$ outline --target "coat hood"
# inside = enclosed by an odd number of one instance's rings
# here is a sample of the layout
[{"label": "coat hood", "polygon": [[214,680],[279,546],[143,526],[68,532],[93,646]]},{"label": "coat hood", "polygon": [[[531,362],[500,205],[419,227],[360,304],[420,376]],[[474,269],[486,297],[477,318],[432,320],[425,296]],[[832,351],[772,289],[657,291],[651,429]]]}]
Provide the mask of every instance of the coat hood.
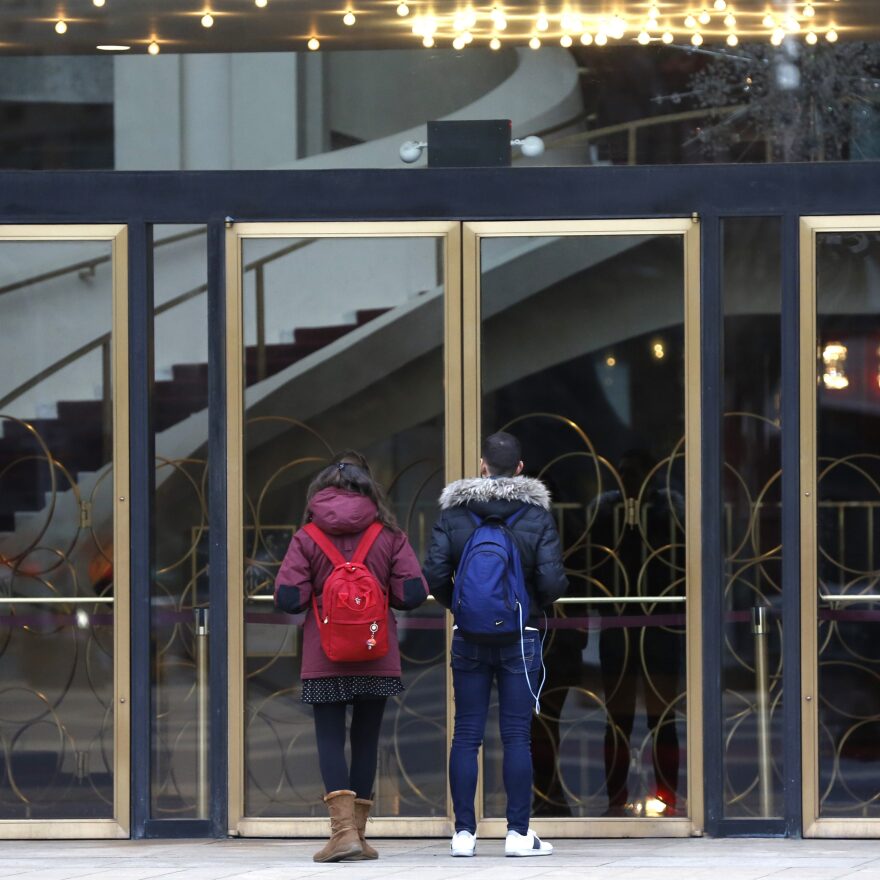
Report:
[{"label": "coat hood", "polygon": [[309,504],[311,519],[321,530],[330,534],[338,534],[357,533],[365,530],[377,517],[377,507],[371,499],[358,493],[333,487],[328,487],[316,493]]},{"label": "coat hood", "polygon": [[491,478],[475,478],[459,480],[448,485],[443,491],[440,498],[441,509],[498,501],[531,504],[549,511],[551,498],[548,488],[538,479],[520,476]]}]

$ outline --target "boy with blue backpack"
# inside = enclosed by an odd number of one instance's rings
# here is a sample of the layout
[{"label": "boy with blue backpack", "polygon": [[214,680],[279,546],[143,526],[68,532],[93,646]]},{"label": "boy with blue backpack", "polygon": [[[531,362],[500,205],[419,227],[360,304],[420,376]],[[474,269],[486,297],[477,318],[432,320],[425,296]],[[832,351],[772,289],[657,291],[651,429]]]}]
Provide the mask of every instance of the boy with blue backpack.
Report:
[{"label": "boy with blue backpack", "polygon": [[453,612],[454,626],[451,661],[456,717],[448,772],[456,822],[450,850],[453,856],[474,856],[476,845],[475,799],[477,780],[477,755],[483,740],[493,679],[497,679],[508,829],[505,845],[505,856],[550,855],[554,849],[529,828],[532,787],[531,724],[533,710],[540,711],[542,645],[537,623],[542,611],[563,595],[567,586],[559,537],[550,509],[550,494],[541,481],[523,476],[520,442],[509,433],[499,432],[487,437],[483,445],[479,478],[459,480],[445,487],[440,499],[441,512],[422,571],[435,598]]}]

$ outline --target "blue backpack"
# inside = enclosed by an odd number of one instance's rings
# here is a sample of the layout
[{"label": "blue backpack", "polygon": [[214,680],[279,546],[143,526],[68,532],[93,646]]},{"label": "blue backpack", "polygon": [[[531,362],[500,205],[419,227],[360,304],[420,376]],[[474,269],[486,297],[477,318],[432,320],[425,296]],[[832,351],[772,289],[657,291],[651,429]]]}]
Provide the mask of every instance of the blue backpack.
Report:
[{"label": "blue backpack", "polygon": [[477,526],[465,545],[460,562],[455,574],[452,601],[452,611],[455,623],[463,635],[480,636],[500,636],[521,635],[530,614],[530,601],[523,575],[519,549],[510,528],[525,512],[527,508],[523,507],[505,520],[499,517],[481,518],[470,512]]}]

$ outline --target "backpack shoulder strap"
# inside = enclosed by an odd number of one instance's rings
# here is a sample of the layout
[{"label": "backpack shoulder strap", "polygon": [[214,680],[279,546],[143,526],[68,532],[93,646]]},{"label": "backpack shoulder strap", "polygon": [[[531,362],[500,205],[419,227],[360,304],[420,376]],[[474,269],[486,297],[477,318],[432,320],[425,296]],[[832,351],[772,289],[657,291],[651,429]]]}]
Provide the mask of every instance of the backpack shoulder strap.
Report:
[{"label": "backpack shoulder strap", "polygon": [[327,557],[334,566],[343,565],[346,561],[339,550],[319,527],[313,523],[309,523],[302,528]]},{"label": "backpack shoulder strap", "polygon": [[524,505],[520,509],[516,511],[505,520],[506,526],[511,527],[525,514],[528,509],[528,505]]},{"label": "backpack shoulder strap", "polygon": [[365,559],[377,538],[384,528],[381,522],[375,520],[367,529],[361,539],[356,549],[351,561],[357,564],[363,564]]}]

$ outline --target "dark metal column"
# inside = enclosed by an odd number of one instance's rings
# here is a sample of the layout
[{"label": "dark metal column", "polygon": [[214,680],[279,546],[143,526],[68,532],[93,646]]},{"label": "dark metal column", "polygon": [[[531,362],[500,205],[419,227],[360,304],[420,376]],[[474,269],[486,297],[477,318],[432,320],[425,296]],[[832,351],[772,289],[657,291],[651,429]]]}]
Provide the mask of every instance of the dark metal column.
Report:
[{"label": "dark metal column", "polygon": [[799,216],[787,213],[782,220],[782,353],[782,393],[781,410],[782,432],[782,592],[783,638],[784,815],[786,836],[800,837],[802,833],[801,724],[800,566],[801,546],[800,522],[800,392],[799,321],[800,317],[799,286]]},{"label": "dark metal column", "polygon": [[[130,547],[131,621],[131,833],[134,838],[143,838],[150,811],[151,753],[151,732],[152,728],[150,635],[151,621],[151,594],[153,563],[153,515],[155,460],[151,399],[153,379],[153,229],[151,224],[136,220],[128,225],[129,366],[130,446],[129,450],[131,531]],[[115,466],[125,466],[125,462],[115,462]]]},{"label": "dark metal column", "polygon": [[226,317],[225,224],[223,220],[211,220],[208,225],[208,338],[209,440],[208,451],[209,473],[209,582],[210,640],[209,654],[210,676],[210,769],[211,781],[210,816],[212,832],[217,837],[227,836],[227,817],[228,765],[227,752],[227,704],[228,682],[227,627],[228,558],[227,551],[227,486]]}]

